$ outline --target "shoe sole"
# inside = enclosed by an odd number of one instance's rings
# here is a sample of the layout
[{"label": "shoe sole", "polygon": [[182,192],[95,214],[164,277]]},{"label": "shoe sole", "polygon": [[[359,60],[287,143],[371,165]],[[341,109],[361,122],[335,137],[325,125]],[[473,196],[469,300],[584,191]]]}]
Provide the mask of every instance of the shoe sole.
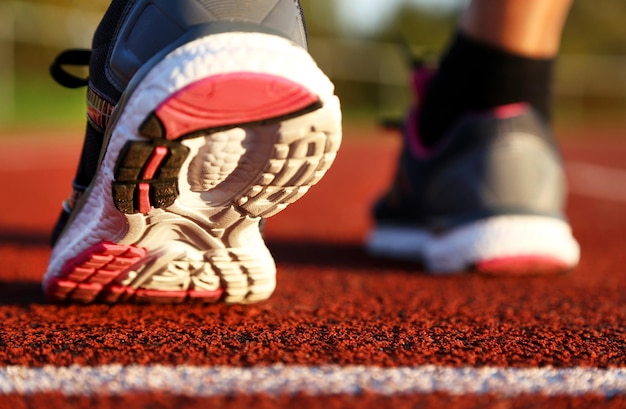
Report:
[{"label": "shoe sole", "polygon": [[372,255],[396,259],[421,262],[428,271],[434,274],[448,274],[471,270],[486,274],[497,275],[530,275],[562,273],[572,269],[578,264],[580,253],[579,245],[572,235],[570,226],[564,221],[555,218],[519,215],[494,217],[459,227],[445,233],[437,234],[422,229],[391,226],[378,226],[368,238],[367,249]]},{"label": "shoe sole", "polygon": [[192,300],[203,302],[249,303],[267,299],[275,288],[275,264],[260,234],[259,225],[261,219],[274,215],[301,197],[321,179],[334,160],[341,140],[340,108],[331,83],[318,68],[305,50],[280,37],[259,33],[227,33],[200,38],[178,48],[133,82],[114,114],[106,150],[93,183],[79,202],[65,231],[55,246],[44,280],[44,289],[50,301],[157,302],[174,303]]}]

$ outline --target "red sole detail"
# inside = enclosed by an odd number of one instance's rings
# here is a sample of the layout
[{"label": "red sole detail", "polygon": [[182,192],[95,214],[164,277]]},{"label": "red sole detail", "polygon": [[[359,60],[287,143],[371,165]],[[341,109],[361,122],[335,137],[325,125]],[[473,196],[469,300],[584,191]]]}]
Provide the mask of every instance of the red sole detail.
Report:
[{"label": "red sole detail", "polygon": [[147,183],[140,183],[137,187],[137,206],[140,213],[145,214],[149,213],[152,207],[150,200],[150,185]]},{"label": "red sole detail", "polygon": [[81,253],[67,262],[62,269],[60,275],[49,282],[45,290],[48,297],[53,300],[60,301],[68,299],[75,301],[87,303],[92,302],[106,289],[109,284],[117,278],[124,275],[131,268],[143,259],[147,253],[145,249],[129,246],[125,246],[107,242],[102,242]]},{"label": "red sole detail", "polygon": [[[147,162],[141,176],[142,180],[149,180],[153,178],[159,169],[162,163],[169,153],[169,149],[164,146],[157,146],[154,150],[151,156]],[[138,183],[138,198],[137,196],[138,209],[140,213],[145,214],[149,212],[152,208],[150,197],[150,183]]]},{"label": "red sole detail", "polygon": [[142,176],[143,179],[152,179],[155,175],[161,164],[169,152],[168,148],[164,146],[157,146],[154,150],[143,171]]},{"label": "red sole detail", "polygon": [[101,295],[102,300],[107,303],[115,303],[129,300],[133,297],[136,291],[135,289],[131,287],[115,285],[111,285],[105,289]]},{"label": "red sole detail", "polygon": [[187,292],[169,291],[158,291],[150,290],[140,289],[135,292],[134,299],[136,302],[157,303],[161,302],[164,303],[180,303],[184,302],[187,296]]},{"label": "red sole detail", "polygon": [[223,289],[212,291],[196,291],[198,290],[190,291],[188,294],[191,300],[204,303],[211,303],[216,302],[220,300],[224,294]]},{"label": "red sole detail", "polygon": [[553,257],[537,256],[519,256],[515,257],[507,257],[489,260],[477,263],[475,266],[476,271],[484,274],[493,275],[507,275],[511,276],[534,275],[546,275],[563,273],[571,269],[571,266],[559,259]]},{"label": "red sole detail", "polygon": [[48,283],[45,291],[48,298],[52,300],[59,301],[67,299],[70,293],[77,287],[77,283],[73,281],[69,280],[65,280],[58,278],[54,278]]},{"label": "red sole detail", "polygon": [[217,75],[195,82],[173,94],[155,110],[165,129],[165,138],[173,140],[195,131],[255,122],[285,116],[302,110],[319,102],[319,98],[301,85],[280,77],[264,74],[243,72],[229,74]]},{"label": "red sole detail", "polygon": [[162,291],[138,289],[114,283],[116,279],[125,277],[127,272],[145,259],[147,253],[146,249],[106,242],[102,242],[86,250],[66,263],[60,275],[50,280],[47,284],[45,291],[49,299],[53,301],[63,301],[68,300],[84,303],[99,301],[110,303],[129,301],[151,303],[179,303],[189,300],[197,302],[210,303],[218,302],[224,294],[224,290],[206,291],[193,290],[185,291]]}]

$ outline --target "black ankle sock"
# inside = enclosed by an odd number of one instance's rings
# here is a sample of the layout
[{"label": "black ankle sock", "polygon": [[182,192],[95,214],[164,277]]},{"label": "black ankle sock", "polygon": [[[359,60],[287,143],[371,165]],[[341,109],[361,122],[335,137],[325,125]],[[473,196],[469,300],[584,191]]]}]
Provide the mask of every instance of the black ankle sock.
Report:
[{"label": "black ankle sock", "polygon": [[527,102],[549,122],[551,99],[550,90],[552,78],[553,59],[536,59],[519,56],[492,46],[470,39],[462,33],[458,33],[442,59],[435,77],[428,87],[420,112],[419,125],[421,142],[431,147],[461,115],[468,112],[484,110],[503,105],[520,102]]}]

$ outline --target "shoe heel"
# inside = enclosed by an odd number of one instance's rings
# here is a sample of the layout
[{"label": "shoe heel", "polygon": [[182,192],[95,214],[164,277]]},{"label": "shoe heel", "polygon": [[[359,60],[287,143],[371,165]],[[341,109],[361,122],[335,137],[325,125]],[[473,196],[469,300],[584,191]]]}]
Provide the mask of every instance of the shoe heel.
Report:
[{"label": "shoe heel", "polygon": [[[106,142],[106,149],[93,182],[74,212],[73,219],[54,249],[44,283],[48,295],[55,300],[122,302],[179,302],[195,300],[205,302],[248,303],[268,299],[275,287],[275,263],[261,236],[259,225],[262,219],[274,215],[304,195],[326,172],[335,158],[341,139],[341,112],[330,81],[317,67],[305,50],[282,38],[260,33],[227,33],[200,38],[180,47],[136,79],[116,108]],[[120,267],[107,283],[93,282],[109,276],[107,265],[83,276],[72,271],[91,267],[92,259],[101,259],[103,243],[144,253],[134,264]],[[246,89],[251,89],[252,95],[247,100]]]}]

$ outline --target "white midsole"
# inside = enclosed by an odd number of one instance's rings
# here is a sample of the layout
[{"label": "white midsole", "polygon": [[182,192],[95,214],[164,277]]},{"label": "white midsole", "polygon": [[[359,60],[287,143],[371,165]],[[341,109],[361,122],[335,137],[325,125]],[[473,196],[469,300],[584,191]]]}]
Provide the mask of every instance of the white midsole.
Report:
[{"label": "white midsole", "polygon": [[451,273],[461,271],[477,263],[502,258],[532,256],[553,258],[571,267],[578,263],[580,255],[579,245],[572,235],[571,228],[567,222],[555,218],[536,216],[512,215],[492,217],[455,228],[450,231],[437,234],[421,228],[385,225],[376,227],[367,240],[366,247],[371,254],[390,258],[422,262],[428,270],[437,273]]}]

